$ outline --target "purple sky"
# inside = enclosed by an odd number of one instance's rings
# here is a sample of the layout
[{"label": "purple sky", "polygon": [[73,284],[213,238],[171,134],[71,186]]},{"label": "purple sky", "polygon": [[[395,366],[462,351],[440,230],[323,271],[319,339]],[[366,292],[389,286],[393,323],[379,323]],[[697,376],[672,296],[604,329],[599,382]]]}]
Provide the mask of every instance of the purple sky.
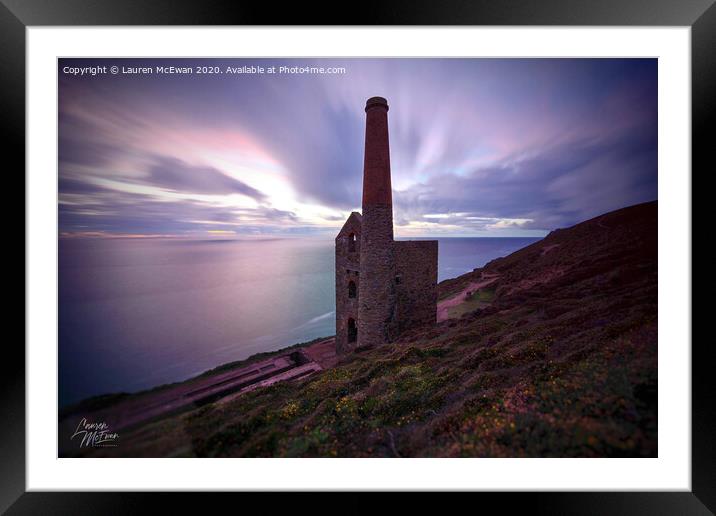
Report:
[{"label": "purple sky", "polygon": [[[657,60],[651,59],[315,59],[59,59],[59,222],[62,235],[175,235],[195,237],[285,235],[334,235],[352,209],[360,211],[365,99],[379,94],[388,100],[396,236],[540,236],[610,210],[657,198]],[[67,67],[218,66],[222,71],[237,66],[344,66],[342,74],[109,74],[77,76],[62,72]]]}]

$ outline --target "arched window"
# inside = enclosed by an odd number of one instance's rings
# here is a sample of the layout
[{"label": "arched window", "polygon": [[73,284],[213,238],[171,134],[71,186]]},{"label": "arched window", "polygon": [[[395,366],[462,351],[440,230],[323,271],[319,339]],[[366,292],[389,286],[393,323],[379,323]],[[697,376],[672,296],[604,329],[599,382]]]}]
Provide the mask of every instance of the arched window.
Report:
[{"label": "arched window", "polygon": [[347,339],[349,343],[357,342],[357,336],[358,330],[354,319],[350,318],[348,321],[347,332]]},{"label": "arched window", "polygon": [[348,251],[351,252],[355,252],[355,250],[356,238],[354,233],[350,233],[348,237]]},{"label": "arched window", "polygon": [[348,286],[348,297],[351,298],[356,298],[357,296],[357,286],[355,282],[353,281],[349,281]]}]

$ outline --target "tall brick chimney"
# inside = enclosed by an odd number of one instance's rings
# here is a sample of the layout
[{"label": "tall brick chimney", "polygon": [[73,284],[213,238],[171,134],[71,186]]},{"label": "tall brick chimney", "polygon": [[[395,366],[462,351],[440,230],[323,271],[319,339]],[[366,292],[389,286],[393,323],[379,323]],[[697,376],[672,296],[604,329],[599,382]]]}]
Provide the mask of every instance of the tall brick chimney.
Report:
[{"label": "tall brick chimney", "polygon": [[[383,205],[392,206],[391,178],[388,127],[387,113],[389,108],[386,99],[381,97],[373,97],[367,100],[365,109],[366,117],[365,149],[364,160],[363,194],[362,205],[364,210],[367,205]],[[392,236],[392,210],[389,218],[390,231]]]},{"label": "tall brick chimney", "polygon": [[381,97],[372,97],[365,102],[366,122],[362,211],[362,227],[360,249],[360,285],[358,317],[358,346],[377,345],[390,341],[395,315],[395,264],[393,240],[392,201],[387,113],[388,107],[386,99]]}]

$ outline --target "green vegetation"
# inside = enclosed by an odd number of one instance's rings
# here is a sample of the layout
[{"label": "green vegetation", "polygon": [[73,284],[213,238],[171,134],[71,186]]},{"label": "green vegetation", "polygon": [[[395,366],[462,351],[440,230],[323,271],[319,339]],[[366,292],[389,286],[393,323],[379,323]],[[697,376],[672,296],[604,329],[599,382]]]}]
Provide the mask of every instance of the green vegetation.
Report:
[{"label": "green vegetation", "polygon": [[464,314],[473,312],[478,309],[488,306],[493,299],[495,295],[494,291],[486,289],[482,289],[475,292],[472,292],[467,295],[464,302],[448,309],[448,318],[458,318],[463,316]]}]

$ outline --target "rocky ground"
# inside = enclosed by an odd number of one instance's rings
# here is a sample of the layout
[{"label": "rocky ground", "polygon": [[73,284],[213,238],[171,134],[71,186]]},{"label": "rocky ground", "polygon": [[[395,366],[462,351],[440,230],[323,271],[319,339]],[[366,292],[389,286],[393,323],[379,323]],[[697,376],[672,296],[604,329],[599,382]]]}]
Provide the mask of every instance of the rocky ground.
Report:
[{"label": "rocky ground", "polygon": [[569,228],[555,231],[544,239],[509,256],[492,261],[483,268],[440,284],[439,325],[414,331],[393,344],[373,349],[364,349],[338,359],[335,365],[300,381],[279,383],[122,432],[119,447],[92,449],[94,455],[148,456],[443,457],[636,457],[657,456],[657,203],[652,202],[612,212]]}]

